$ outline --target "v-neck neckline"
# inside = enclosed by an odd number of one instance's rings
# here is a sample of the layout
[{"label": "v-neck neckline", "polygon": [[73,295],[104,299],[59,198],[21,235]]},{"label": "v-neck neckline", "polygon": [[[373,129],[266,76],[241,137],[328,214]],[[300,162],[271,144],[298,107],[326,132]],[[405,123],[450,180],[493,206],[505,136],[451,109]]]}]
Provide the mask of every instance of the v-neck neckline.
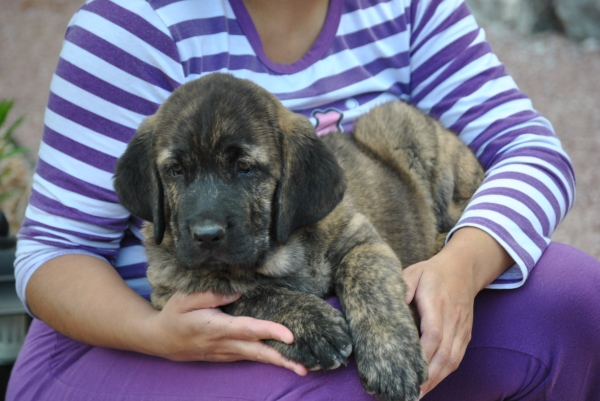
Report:
[{"label": "v-neck neckline", "polygon": [[276,63],[269,59],[264,51],[261,39],[249,13],[242,0],[230,0],[231,7],[241,28],[251,45],[255,53],[262,63],[272,71],[283,74],[290,74],[302,71],[319,60],[330,47],[336,35],[340,21],[342,12],[343,0],[330,0],[326,17],[322,28],[316,40],[307,52],[298,60],[290,64],[282,64]]}]

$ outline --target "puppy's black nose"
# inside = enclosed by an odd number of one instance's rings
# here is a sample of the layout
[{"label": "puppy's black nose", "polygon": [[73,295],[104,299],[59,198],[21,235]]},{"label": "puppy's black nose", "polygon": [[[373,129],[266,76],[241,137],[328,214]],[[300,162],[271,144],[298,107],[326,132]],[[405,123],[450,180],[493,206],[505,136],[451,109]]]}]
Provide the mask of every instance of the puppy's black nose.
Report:
[{"label": "puppy's black nose", "polygon": [[196,225],[191,228],[193,237],[196,242],[201,246],[211,248],[217,246],[222,241],[225,236],[225,228],[218,224],[211,222]]}]

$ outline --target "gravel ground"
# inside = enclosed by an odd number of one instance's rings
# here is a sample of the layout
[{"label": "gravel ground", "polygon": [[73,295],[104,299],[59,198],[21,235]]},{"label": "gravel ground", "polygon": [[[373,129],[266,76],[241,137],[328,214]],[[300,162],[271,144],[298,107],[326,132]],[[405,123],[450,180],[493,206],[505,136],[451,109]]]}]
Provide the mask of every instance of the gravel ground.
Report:
[{"label": "gravel ground", "polygon": [[[599,165],[597,157],[600,153],[600,83],[597,78],[600,74],[600,50],[575,43],[557,34],[548,34],[526,37],[498,27],[487,29],[489,40],[494,50],[524,92],[532,98],[534,106],[551,120],[575,166],[578,184],[578,195],[576,205],[554,235],[554,240],[573,245],[600,259],[600,189],[598,185],[600,178],[595,174]],[[0,98],[14,98],[17,102],[12,117],[25,114],[27,119],[18,132],[17,138],[31,150],[31,159],[35,159],[42,131],[43,117],[50,79],[55,67],[67,21],[83,0],[16,0],[3,2],[3,10],[0,16]]]}]

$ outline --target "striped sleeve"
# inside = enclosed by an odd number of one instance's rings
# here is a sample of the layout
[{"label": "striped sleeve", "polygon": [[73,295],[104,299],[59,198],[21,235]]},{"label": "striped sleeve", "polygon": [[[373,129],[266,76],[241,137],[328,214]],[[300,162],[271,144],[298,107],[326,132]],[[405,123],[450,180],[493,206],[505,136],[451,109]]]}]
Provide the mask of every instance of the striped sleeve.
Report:
[{"label": "striped sleeve", "polygon": [[575,179],[572,165],[550,123],[534,109],[530,100],[518,88],[491,50],[484,33],[477,24],[462,0],[414,0],[410,12],[411,34],[411,100],[418,107],[438,119],[457,134],[475,153],[486,171],[486,178],[453,231],[465,226],[478,227],[493,236],[512,256],[517,263],[488,288],[514,288],[522,285],[548,245],[555,228],[572,206],[575,198]]},{"label": "striped sleeve", "polygon": [[43,136],[29,204],[19,237],[15,270],[18,294],[25,303],[25,288],[30,277],[39,266],[57,256],[74,253],[82,253],[102,258],[115,266],[127,231],[135,233],[136,222],[119,203],[113,188],[112,177],[115,164],[143,118],[155,112],[158,107],[182,80],[182,71],[177,50],[168,30],[145,1],[120,0],[116,1],[96,0],[87,2],[70,21],[58,64],[51,83],[50,93],[45,115]]}]

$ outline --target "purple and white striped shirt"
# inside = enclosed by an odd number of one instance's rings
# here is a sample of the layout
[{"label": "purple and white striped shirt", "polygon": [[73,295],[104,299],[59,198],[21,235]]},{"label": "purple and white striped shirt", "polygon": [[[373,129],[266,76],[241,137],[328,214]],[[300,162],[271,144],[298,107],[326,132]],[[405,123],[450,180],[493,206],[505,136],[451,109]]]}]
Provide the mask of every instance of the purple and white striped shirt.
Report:
[{"label": "purple and white striped shirt", "polygon": [[143,118],[151,114],[181,84],[218,70],[254,81],[279,97],[285,106],[310,118],[320,134],[335,128],[350,131],[354,120],[377,104],[398,98],[411,102],[456,132],[475,152],[488,174],[457,226],[476,226],[497,238],[517,263],[489,287],[494,288],[514,288],[522,284],[550,241],[553,231],[573,204],[575,193],[573,168],[549,122],[533,110],[530,100],[520,92],[490,49],[483,31],[479,28],[462,0],[331,0],[325,24],[313,46],[301,60],[289,65],[275,64],[265,56],[257,32],[241,0],[202,1],[198,0],[93,0],[86,3],[71,20],[53,81],[45,118],[45,127],[29,207],[19,237],[16,267],[17,290],[23,300],[28,279],[39,266],[54,257],[70,253],[85,253],[107,260],[140,295],[148,296],[150,289],[145,278],[146,258],[140,242],[140,223],[119,204],[111,182],[115,164]]}]

